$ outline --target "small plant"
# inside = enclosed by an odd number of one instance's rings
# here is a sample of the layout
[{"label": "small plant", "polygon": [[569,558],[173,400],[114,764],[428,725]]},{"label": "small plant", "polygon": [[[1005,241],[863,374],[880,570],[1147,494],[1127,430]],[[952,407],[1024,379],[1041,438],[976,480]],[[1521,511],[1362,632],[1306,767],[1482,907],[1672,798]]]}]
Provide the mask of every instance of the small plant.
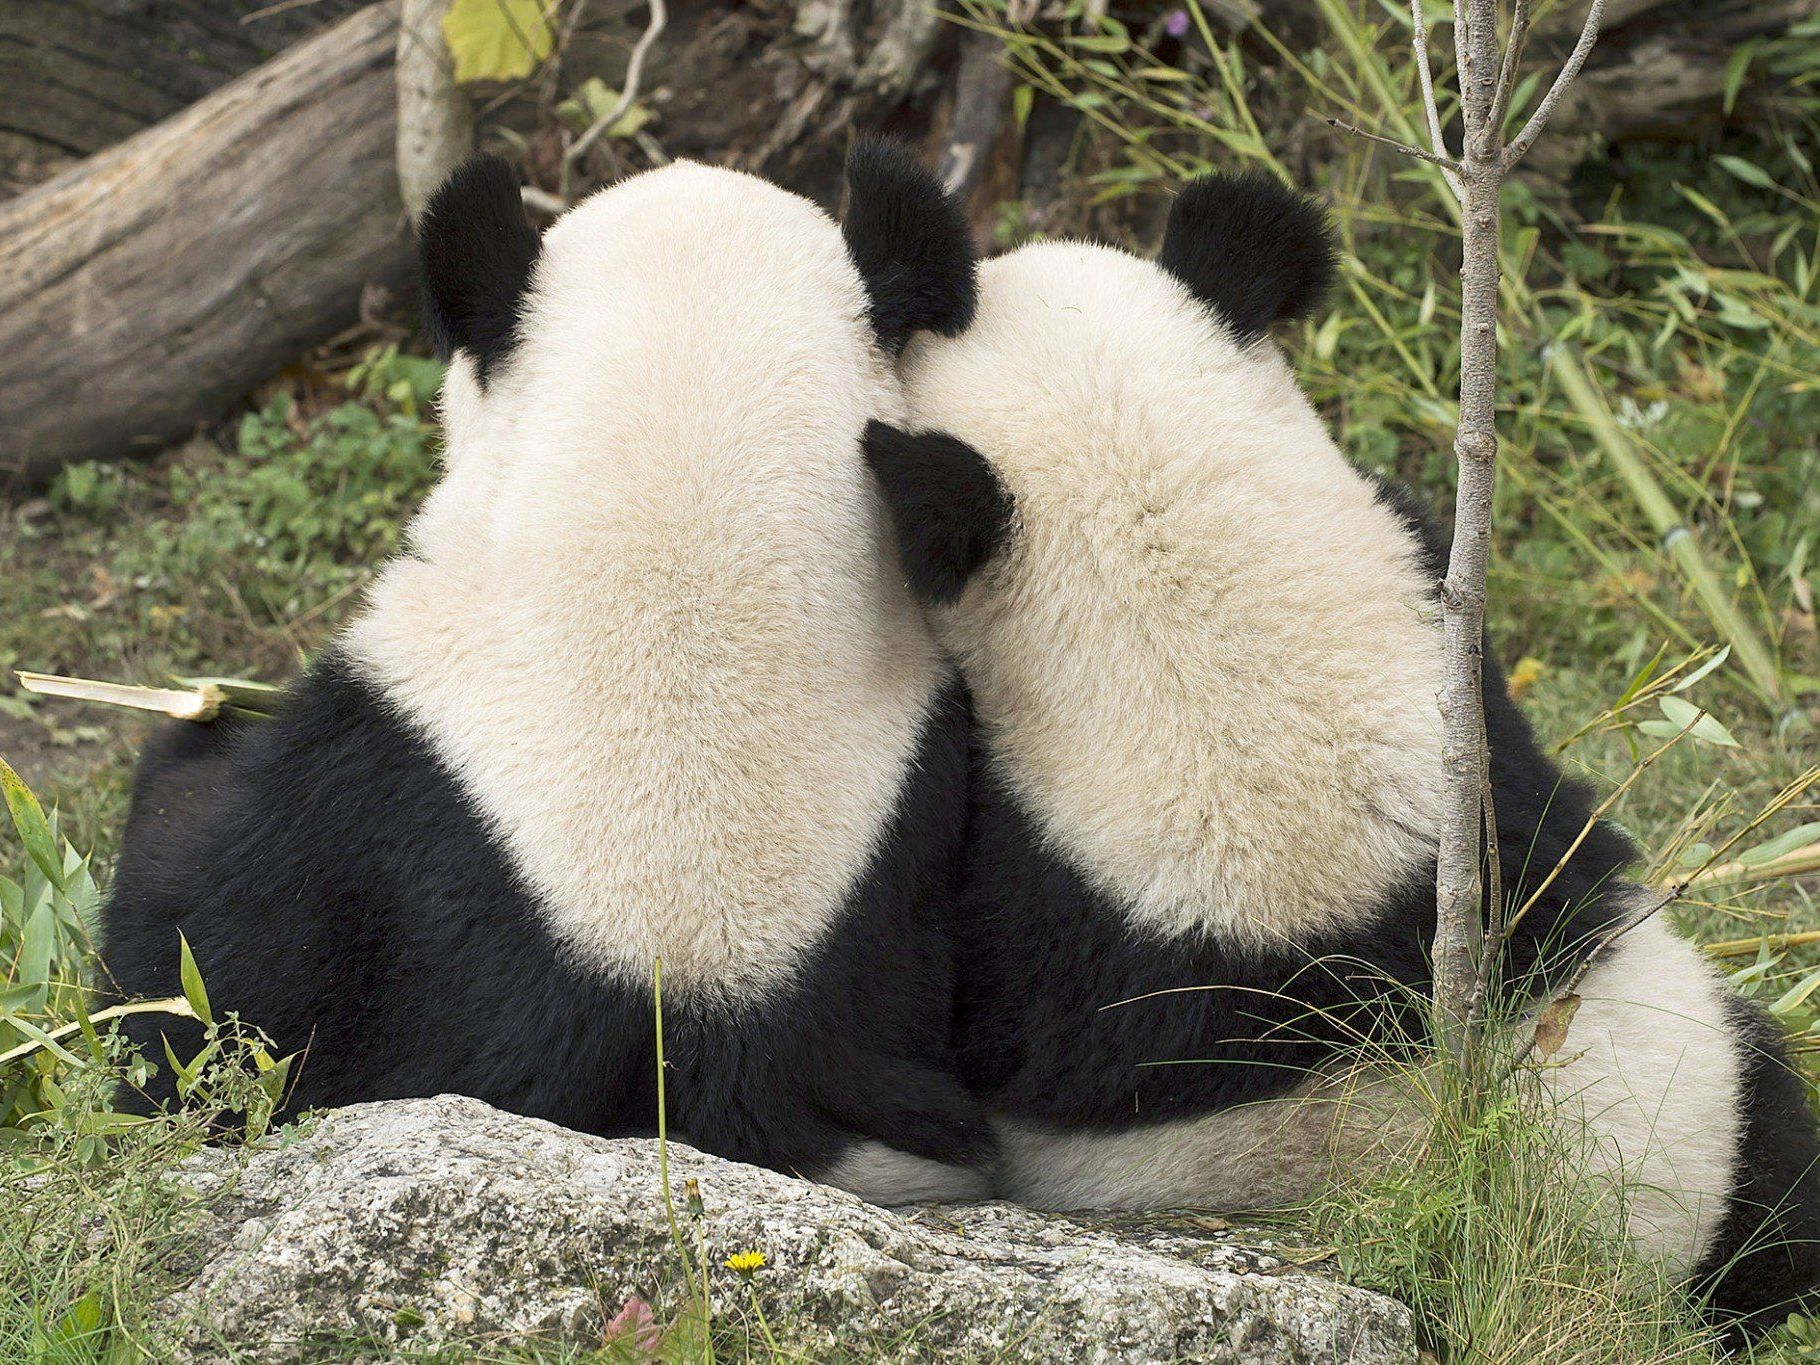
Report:
[{"label": "small plant", "polygon": [[[195,1210],[195,1200],[168,1178],[174,1165],[223,1132],[222,1118],[234,1115],[233,1131],[252,1141],[265,1135],[283,1095],[290,1060],[274,1060],[263,1037],[231,1016],[216,1020],[187,944],[180,941],[182,996],[95,1008],[100,968],[91,926],[99,895],[89,859],[75,850],[14,770],[0,759],[0,788],[22,857],[9,874],[0,874],[0,1359],[83,1365],[110,1365],[155,1356],[156,1331],[143,1318],[168,1270],[161,1257]],[[204,1047],[185,1061],[166,1048],[161,1064],[137,1054],[115,1027],[120,1017],[146,1011],[199,1020],[204,1026]],[[115,1108],[120,1088],[144,1086],[160,1064],[172,1067],[183,1107],[169,1114],[131,1115]]]},{"label": "small plant", "polygon": [[[38,1136],[64,1129],[73,1142],[69,1156],[92,1165],[107,1156],[111,1139],[151,1120],[103,1107],[120,1085],[140,1089],[156,1073],[157,1063],[130,1049],[112,1025],[131,1014],[156,1013],[196,1020],[204,1026],[203,1047],[186,1062],[165,1045],[164,1063],[171,1068],[179,1100],[211,1124],[221,1115],[236,1115],[236,1127],[248,1140],[263,1136],[282,1101],[292,1059],[275,1059],[264,1036],[232,1015],[216,1019],[187,941],[178,939],[182,996],[93,1007],[101,965],[91,927],[99,896],[88,860],[57,834],[56,823],[10,766],[0,759],[0,783],[11,821],[26,857],[19,881],[0,874],[0,949],[5,967],[0,1008],[0,1132]],[[33,1160],[28,1143],[19,1158]]]}]

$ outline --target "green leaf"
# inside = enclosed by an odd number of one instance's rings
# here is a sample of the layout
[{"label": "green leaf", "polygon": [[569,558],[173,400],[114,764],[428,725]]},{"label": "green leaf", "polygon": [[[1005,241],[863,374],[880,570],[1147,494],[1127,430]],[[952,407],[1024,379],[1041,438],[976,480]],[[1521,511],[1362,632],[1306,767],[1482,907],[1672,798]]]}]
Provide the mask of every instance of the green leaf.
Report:
[{"label": "green leaf", "polygon": [[0,758],[0,787],[17,833],[29,856],[54,886],[61,890],[63,885],[60,863],[56,855],[56,845],[43,811],[36,798],[18,775],[4,760]]},{"label": "green leaf", "polygon": [[70,1343],[100,1331],[104,1318],[103,1306],[98,1294],[92,1291],[73,1303],[59,1319],[54,1329],[54,1335],[60,1342]]},{"label": "green leaf", "polygon": [[194,1081],[192,1066],[186,1066],[178,1060],[167,1035],[160,1034],[160,1038],[167,1062],[172,1071],[179,1093],[184,1094]]},{"label": "green leaf", "polygon": [[1686,677],[1675,684],[1671,691],[1677,693],[1688,690],[1724,664],[1728,658],[1732,647],[1728,644],[1715,655]]},{"label": "green leaf", "polygon": [[[82,1065],[81,1060],[64,1048],[44,1030],[19,1015],[0,1010],[0,1019],[19,1032],[29,1040],[71,1066],[78,1067]],[[43,1083],[47,1088],[50,1083],[47,1079]]]},{"label": "green leaf", "polygon": [[55,935],[54,913],[50,904],[41,904],[26,923],[22,937],[14,982],[19,985],[38,988],[39,998],[28,1009],[35,1010],[42,1007],[44,994],[50,978],[50,966]]},{"label": "green leaf", "polygon": [[[607,85],[598,77],[588,77],[575,91],[573,96],[558,106],[557,112],[578,132],[584,132],[596,122],[610,114],[619,103],[621,92]],[[611,138],[628,138],[640,131],[653,117],[651,111],[635,101],[627,107],[601,135]]]},{"label": "green leaf", "polygon": [[1699,841],[1684,849],[1679,860],[1683,867],[1700,867],[1712,859],[1715,853],[1713,846],[1706,841]]},{"label": "green leaf", "polygon": [[1789,1014],[1805,1003],[1820,987],[1820,969],[1815,969],[1770,1006],[1771,1012],[1778,1016]]},{"label": "green leaf", "polygon": [[1760,44],[1757,39],[1740,44],[1730,55],[1726,64],[1723,86],[1723,112],[1728,116],[1732,113],[1746,75]]},{"label": "green leaf", "polygon": [[1759,167],[1736,156],[1730,155],[1719,155],[1714,158],[1715,162],[1738,179],[1748,184],[1762,188],[1773,188],[1776,183],[1770,175]]},{"label": "green leaf", "polygon": [[1709,713],[1678,696],[1669,695],[1658,698],[1658,704],[1667,720],[1677,731],[1688,729],[1691,737],[1725,747],[1740,747],[1724,726]]},{"label": "green leaf", "polygon": [[257,1083],[274,1109],[282,1102],[288,1082],[289,1075],[295,1054],[291,1054],[276,1062],[268,1069],[263,1069],[257,1078]]},{"label": "green leaf", "polygon": [[551,53],[554,35],[540,0],[454,0],[443,20],[443,33],[455,61],[455,79],[459,82],[518,80],[528,76]]},{"label": "green leaf", "polygon": [[1820,822],[1810,822],[1791,829],[1776,837],[1755,846],[1739,855],[1736,861],[1748,866],[1770,862],[1820,840]]},{"label": "green leaf", "polygon": [[180,933],[180,981],[184,997],[203,1024],[208,1025],[214,1022],[203,980],[185,936]]},{"label": "green leaf", "polygon": [[1020,129],[1025,127],[1032,111],[1036,88],[1027,84],[1021,84],[1014,90],[1012,98],[1012,107],[1015,124]]},{"label": "green leaf", "polygon": [[1654,676],[1666,652],[1667,645],[1663,644],[1635,675],[1612,709],[1620,708],[1637,696]]},{"label": "green leaf", "polygon": [[73,992],[73,1006],[81,1032],[93,1061],[104,1064],[107,1060],[105,1050],[92,1020],[86,997],[86,989],[79,987]]}]

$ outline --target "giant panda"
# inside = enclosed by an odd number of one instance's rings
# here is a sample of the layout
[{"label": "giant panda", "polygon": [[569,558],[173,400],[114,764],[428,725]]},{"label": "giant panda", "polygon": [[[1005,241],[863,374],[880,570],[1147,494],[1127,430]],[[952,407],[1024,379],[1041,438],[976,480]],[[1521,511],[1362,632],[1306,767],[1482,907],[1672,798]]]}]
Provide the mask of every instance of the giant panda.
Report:
[{"label": "giant panda", "polygon": [[[1322,212],[1268,179],[1214,177],[1193,182],[1174,203],[1157,261],[1078,242],[1040,242],[984,264],[975,321],[959,336],[917,338],[901,362],[910,423],[872,426],[866,452],[893,511],[903,569],[959,664],[978,722],[968,859],[955,921],[963,973],[958,1018],[964,1076],[985,1102],[1001,1140],[1001,1193],[1050,1208],[1265,1207],[1299,1202],[1335,1164],[1391,1155],[1390,1138],[1414,1118],[1381,1083],[1333,1074],[1338,1059],[1413,1036],[1428,986],[1442,792],[1438,586],[1446,552],[1403,491],[1350,468],[1265,330],[1317,305],[1334,257]],[[1768,1017],[1742,1000],[1657,916],[1593,959],[1564,1051],[1543,1069],[1544,1083],[1590,1127],[1589,1163],[1628,1176],[1627,1232],[1677,1274],[1702,1278],[1724,1312],[1767,1311],[1815,1283],[1820,1222],[1814,1126]],[[1504,894],[1515,905],[1536,890],[1592,819],[1590,795],[1545,757],[1488,652],[1484,688]],[[1632,846],[1601,820],[1512,934],[1503,972],[1518,992],[1564,981],[1605,928],[1646,909],[1648,892],[1621,879]]]},{"label": "giant panda", "polygon": [[[661,957],[671,1130],[707,1151],[828,1181],[880,1202],[969,1196],[983,1189],[991,1132],[955,1076],[948,1034],[953,972],[942,920],[963,837],[966,737],[957,683],[902,578],[860,442],[868,420],[904,417],[891,357],[915,329],[956,332],[972,310],[972,257],[963,220],[932,177],[888,144],[861,144],[850,158],[845,232],[809,201],[747,174],[680,161],[592,195],[540,236],[527,222],[510,166],[485,158],[458,169],[430,203],[419,230],[429,318],[452,356],[442,400],[447,468],[357,615],[267,720],[172,728],[145,755],[105,924],[105,961],[124,995],[174,994],[182,932],[218,1014],[234,1010],[298,1058],[293,1108],[455,1091],[594,1134],[646,1133],[656,1122],[652,964]],[[173,1022],[148,1014],[129,1030],[156,1060]]]}]

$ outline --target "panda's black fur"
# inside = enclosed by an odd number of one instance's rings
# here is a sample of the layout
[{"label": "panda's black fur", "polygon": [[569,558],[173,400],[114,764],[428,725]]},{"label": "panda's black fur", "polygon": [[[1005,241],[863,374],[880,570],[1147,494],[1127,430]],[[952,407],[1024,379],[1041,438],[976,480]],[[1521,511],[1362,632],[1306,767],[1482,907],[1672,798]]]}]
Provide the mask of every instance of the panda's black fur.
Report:
[{"label": "panda's black fur", "polygon": [[[1045,838],[982,749],[974,754],[975,793],[958,930],[962,962],[991,963],[991,969],[964,973],[961,1005],[964,1075],[993,1106],[1059,1125],[1119,1127],[1204,1113],[1284,1094],[1341,1046],[1363,1035],[1421,1037],[1431,976],[1428,952],[1435,919],[1435,866],[1422,867],[1362,925],[1282,947],[1248,948],[1209,938],[1197,943],[1136,935],[1123,912],[1074,867],[1068,853]],[[1595,803],[1585,785],[1565,779],[1544,755],[1490,652],[1486,653],[1484,691],[1506,899],[1525,900],[1581,832]],[[1505,973],[1535,989],[1570,972],[1616,913],[1599,894],[1634,856],[1630,844],[1614,826],[1600,822],[1511,938]],[[1438,578],[1445,556],[1407,490],[1387,481],[1382,496],[1423,535]]]},{"label": "panda's black fur", "polygon": [[[657,1123],[654,1021],[650,972],[606,971],[557,935],[505,840],[427,732],[347,649],[343,637],[290,688],[275,718],[174,724],[151,740],[140,765],[116,883],[104,912],[104,962],[122,997],[160,997],[179,991],[179,935],[191,945],[217,1017],[233,1012],[296,1057],[289,1110],[455,1091],[588,1133],[650,1133]],[[664,1014],[670,1131],[715,1154],[818,1176],[879,1145],[913,1160],[865,1165],[843,1183],[878,1197],[977,1193],[992,1136],[955,1074],[948,1023],[954,984],[944,915],[964,837],[966,714],[956,682],[933,691],[867,865],[785,984],[731,993],[666,976]],[[538,249],[507,166],[486,160],[459,170],[431,204],[424,223],[424,272],[438,338],[490,379],[512,360]],[[863,162],[867,223],[847,234],[875,313],[891,318],[889,342],[905,327],[959,326],[970,303],[971,259],[964,239],[923,242],[928,222],[958,223],[937,186],[900,152],[869,147]],[[201,1025],[141,1014],[125,1030],[161,1069],[146,1091],[123,1100],[142,1109],[173,1096],[161,1034],[181,1059],[197,1052]],[[868,496],[855,425],[852,484]],[[610,848],[574,847],[577,861],[614,856]],[[555,678],[524,677],[525,690],[561,686]]]},{"label": "panda's black fur", "polygon": [[[655,1128],[652,993],[577,967],[551,936],[509,859],[420,736],[331,651],[295,686],[277,719],[170,724],[146,748],[108,917],[105,960],[123,993],[134,997],[175,993],[180,931],[204,970],[212,1008],[266,1029],[282,1052],[299,1052],[291,1109],[454,1092],[590,1133],[631,1134]],[[949,1042],[935,1002],[950,996],[950,957],[927,908],[956,852],[965,754],[962,704],[952,692],[929,720],[894,827],[847,908],[845,921],[787,995],[768,999],[760,1016],[710,1010],[672,994],[665,1010],[671,1127],[705,1149],[782,1169],[820,1170],[859,1134],[885,1135],[902,1150],[948,1163],[975,1160],[988,1142],[967,1099],[938,1066]],[[143,1014],[128,1021],[128,1034],[158,1060],[164,1033],[181,1059],[200,1048],[200,1026]],[[168,1069],[149,1089],[154,1100],[171,1095]]]},{"label": "panda's black fur", "polygon": [[[1289,942],[1259,942],[1225,934],[1169,935],[1144,929],[1019,794],[1019,782],[1045,780],[1006,772],[988,725],[975,728],[971,828],[956,928],[963,974],[957,1019],[965,1078],[997,1117],[1049,1133],[1121,1134],[1287,1095],[1365,1035],[1382,1047],[1425,1036],[1437,873],[1432,856],[1353,922]],[[1614,922],[1635,912],[1639,893],[1620,879],[1636,850],[1611,822],[1591,822],[1594,796],[1546,756],[1488,645],[1483,648],[1483,691],[1504,902],[1519,906],[1567,859],[1513,932],[1501,968],[1517,999],[1536,998],[1574,972]],[[1721,1009],[1743,1057],[1741,1137],[1723,1220],[1694,1275],[1696,1289],[1727,1324],[1765,1323],[1820,1284],[1820,1153],[1805,1083],[1789,1064],[1775,1024],[1757,1007],[1734,997]],[[1307,314],[1325,293],[1333,262],[1324,213],[1271,180],[1209,176],[1183,191],[1158,260],[1242,349],[1274,322]],[[932,364],[913,354],[908,361],[915,432],[873,426],[867,456],[894,511],[906,578],[945,618],[967,614],[965,594],[1024,533],[1014,495],[997,476],[992,456],[945,430],[940,401],[919,409],[915,378]],[[1375,478],[1377,496],[1417,546],[1423,577],[1437,589],[1446,569],[1447,543],[1413,493],[1392,481]],[[1001,353],[987,349],[933,372],[951,402],[1002,415],[997,391],[975,377]],[[1069,495],[1051,514],[1117,521],[1118,514]],[[980,635],[955,628],[964,676]],[[1002,596],[989,596],[979,633],[1012,608]],[[1040,300],[1053,313],[1079,310],[1060,296]]]}]

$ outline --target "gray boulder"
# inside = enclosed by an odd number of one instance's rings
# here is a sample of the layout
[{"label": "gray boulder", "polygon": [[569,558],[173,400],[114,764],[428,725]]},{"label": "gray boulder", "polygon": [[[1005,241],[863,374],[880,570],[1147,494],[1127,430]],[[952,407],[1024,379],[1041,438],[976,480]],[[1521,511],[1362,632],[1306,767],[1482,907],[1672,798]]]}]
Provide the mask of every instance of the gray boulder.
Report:
[{"label": "gray boulder", "polygon": [[[666,1212],[655,1140],[601,1140],[448,1096],[350,1107],[249,1155],[205,1151],[184,1170],[203,1205],[180,1289],[160,1307],[186,1358],[293,1361],[360,1348],[377,1357],[458,1343],[478,1349],[599,1345],[608,1323],[652,1305],[658,1329],[687,1332],[704,1262],[715,1330],[763,1345],[768,1330],[793,1358],[935,1359],[1379,1363],[1416,1360],[1409,1312],[1391,1299],[1339,1283],[1260,1238],[1176,1220],[1066,1219],[1001,1204],[889,1212],[840,1191],[669,1145],[672,1202],[693,1275],[688,1282]],[[732,1253],[761,1251],[765,1267],[745,1277],[723,1264]]]}]

